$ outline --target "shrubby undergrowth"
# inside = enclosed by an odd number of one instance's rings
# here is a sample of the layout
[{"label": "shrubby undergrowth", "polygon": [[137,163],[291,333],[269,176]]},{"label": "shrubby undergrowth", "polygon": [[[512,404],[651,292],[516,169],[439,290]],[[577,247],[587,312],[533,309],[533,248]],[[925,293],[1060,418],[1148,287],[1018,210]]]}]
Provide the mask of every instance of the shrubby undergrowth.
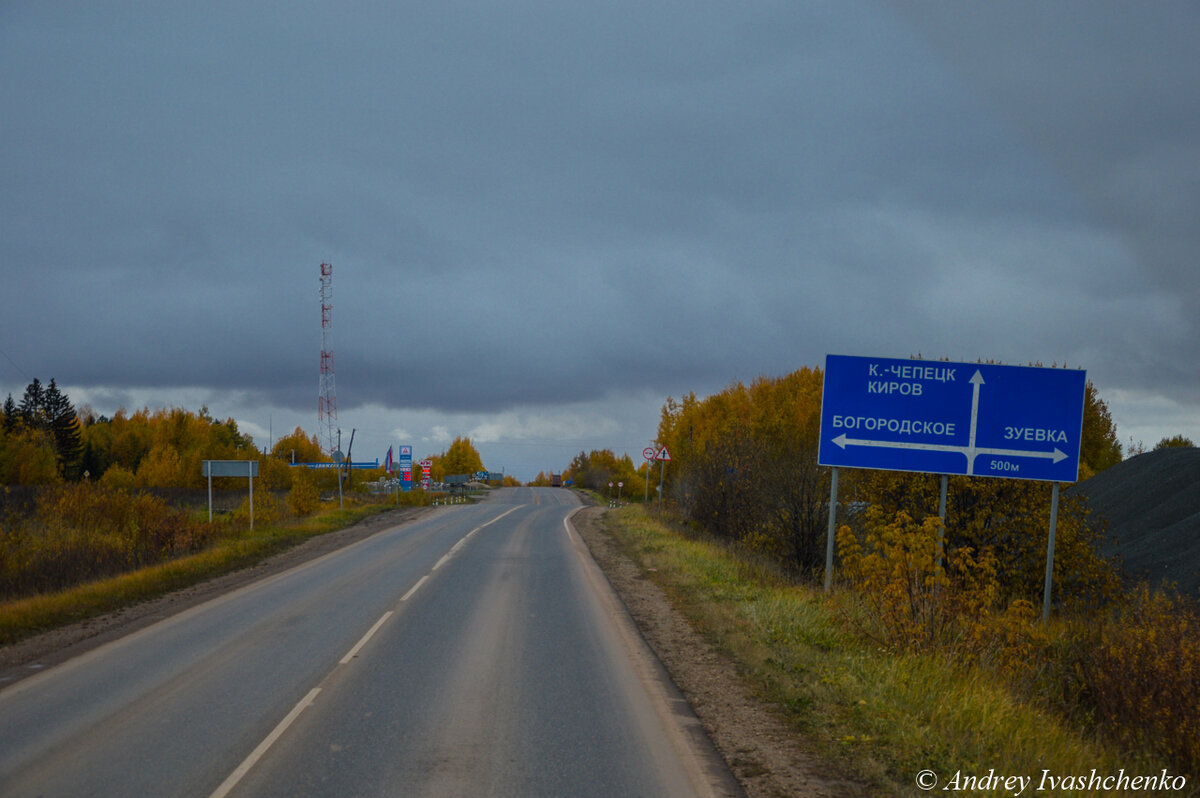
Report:
[{"label": "shrubby undergrowth", "polygon": [[[1057,714],[1077,727],[1192,773],[1200,762],[1200,619],[1195,600],[1139,589],[1125,593],[1114,564],[1100,554],[1101,527],[1077,497],[1060,500],[1053,577],[1053,617],[1047,625],[1041,616],[1051,485],[1021,480],[950,477],[944,527],[938,515],[940,477],[932,475],[842,469],[839,485],[838,569],[848,627],[883,650],[902,657],[942,657],[985,669],[1003,679],[1014,698]],[[823,579],[830,492],[829,470],[816,463],[822,380],[820,369],[803,369],[783,377],[736,384],[702,400],[691,394],[664,404],[658,437],[672,452],[665,493],[672,509],[692,529],[771,561],[795,578],[817,584]],[[1108,409],[1089,382],[1085,395],[1080,474],[1084,479],[1120,461],[1121,450]]]},{"label": "shrubby undergrowth", "polygon": [[1194,601],[1142,585],[1125,595],[1115,594],[1102,608],[1063,607],[1047,625],[1032,602],[1023,598],[998,599],[1003,595],[994,553],[961,548],[951,557],[939,562],[938,526],[936,517],[917,524],[904,513],[890,515],[871,509],[861,521],[859,534],[843,525],[837,539],[844,579],[851,589],[849,597],[856,607],[851,625],[859,633],[895,651],[942,656],[986,668],[1003,679],[1015,696],[1057,713],[1082,729],[1097,729],[1109,742],[1158,758],[1189,774],[1200,768],[1200,609]]},{"label": "shrubby undergrowth", "polygon": [[193,514],[170,506],[162,499],[151,495],[94,485],[78,484],[45,488],[31,515],[9,517],[0,522],[0,600],[56,591],[84,582],[133,570],[197,551],[208,545],[221,530],[221,525],[199,521]]}]

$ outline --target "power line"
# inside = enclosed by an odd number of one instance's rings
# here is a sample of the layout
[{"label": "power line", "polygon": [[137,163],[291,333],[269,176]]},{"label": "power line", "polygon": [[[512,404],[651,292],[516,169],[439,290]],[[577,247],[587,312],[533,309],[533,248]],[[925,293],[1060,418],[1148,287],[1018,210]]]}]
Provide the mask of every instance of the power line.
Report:
[{"label": "power line", "polygon": [[0,348],[0,353],[25,380],[31,381],[31,379],[22,367],[16,363],[9,354]]}]

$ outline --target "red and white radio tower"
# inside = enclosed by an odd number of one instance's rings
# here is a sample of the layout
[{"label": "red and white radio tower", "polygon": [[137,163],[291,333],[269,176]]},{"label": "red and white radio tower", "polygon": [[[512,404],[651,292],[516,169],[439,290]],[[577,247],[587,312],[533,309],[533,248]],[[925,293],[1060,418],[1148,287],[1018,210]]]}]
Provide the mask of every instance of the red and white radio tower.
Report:
[{"label": "red and white radio tower", "polygon": [[331,327],[332,267],[330,263],[321,263],[320,268],[320,289],[322,328],[322,344],[320,356],[320,370],[318,408],[318,420],[319,436],[330,456],[336,451],[337,406],[333,356],[329,340]]}]

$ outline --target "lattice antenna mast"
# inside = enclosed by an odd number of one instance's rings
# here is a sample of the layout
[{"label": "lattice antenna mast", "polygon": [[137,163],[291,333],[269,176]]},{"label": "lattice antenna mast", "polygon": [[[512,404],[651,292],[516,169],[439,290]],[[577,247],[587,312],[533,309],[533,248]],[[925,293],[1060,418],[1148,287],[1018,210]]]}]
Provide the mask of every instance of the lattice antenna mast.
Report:
[{"label": "lattice antenna mast", "polygon": [[318,405],[318,434],[327,452],[331,455],[336,451],[337,405],[333,355],[330,343],[332,300],[332,265],[323,262],[320,266],[320,290],[322,329],[322,344],[320,356],[320,371]]}]

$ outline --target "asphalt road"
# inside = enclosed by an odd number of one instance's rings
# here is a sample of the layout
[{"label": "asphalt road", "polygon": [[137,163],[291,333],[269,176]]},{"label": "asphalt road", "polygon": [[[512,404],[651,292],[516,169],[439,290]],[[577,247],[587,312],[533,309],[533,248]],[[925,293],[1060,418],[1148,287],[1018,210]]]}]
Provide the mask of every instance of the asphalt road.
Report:
[{"label": "asphalt road", "polygon": [[0,796],[400,795],[405,796],[668,796],[737,794],[737,789],[690,713],[644,645],[568,522],[578,500],[566,490],[522,488],[499,491],[477,505],[452,506],[201,605],[0,691]]}]

